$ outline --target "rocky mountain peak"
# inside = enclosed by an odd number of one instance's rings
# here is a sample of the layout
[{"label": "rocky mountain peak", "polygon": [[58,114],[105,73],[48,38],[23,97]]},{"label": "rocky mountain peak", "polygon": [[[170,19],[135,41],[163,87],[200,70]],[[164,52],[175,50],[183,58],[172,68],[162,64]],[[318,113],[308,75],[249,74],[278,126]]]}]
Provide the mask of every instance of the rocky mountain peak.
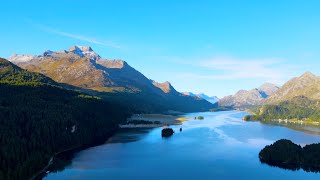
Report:
[{"label": "rocky mountain peak", "polygon": [[157,87],[161,89],[163,92],[167,93],[176,92],[176,91],[172,86],[170,82],[166,81],[162,83],[157,83],[159,82],[152,81],[152,84]]},{"label": "rocky mountain peak", "polygon": [[256,89],[260,90],[258,91],[262,91],[268,96],[269,96],[277,91],[279,88],[277,85],[270,83],[264,83],[263,85]]},{"label": "rocky mountain peak", "polygon": [[294,97],[299,96],[305,96],[310,99],[314,100],[315,99],[320,99],[320,85],[319,87],[320,82],[320,78],[317,76],[308,71],[309,72],[306,72],[300,76],[292,79],[287,82],[275,93],[267,99],[268,104],[269,103],[275,103],[288,100]]},{"label": "rocky mountain peak", "polygon": [[14,63],[22,63],[27,62],[33,59],[34,57],[33,55],[27,54],[15,54],[11,55],[8,59],[10,61]]},{"label": "rocky mountain peak", "polygon": [[314,78],[318,77],[309,71],[306,72],[299,77],[301,78]]},{"label": "rocky mountain peak", "polygon": [[219,102],[221,106],[231,106],[239,108],[251,106],[255,105],[259,105],[264,102],[266,98],[275,93],[278,91],[279,87],[271,83],[266,83],[264,84],[258,88],[254,88],[250,90],[239,90],[236,94],[224,97]]},{"label": "rocky mountain peak", "polygon": [[216,96],[209,96],[203,93],[199,93],[197,94],[190,92],[182,92],[183,95],[188,96],[195,97],[206,100],[207,101],[211,103],[212,104],[214,104],[218,102],[219,98]]},{"label": "rocky mountain peak", "polygon": [[47,56],[53,54],[51,53],[55,53],[54,52],[50,50],[46,50],[43,54],[43,56]]},{"label": "rocky mountain peak", "polygon": [[70,51],[80,51],[84,52],[89,51],[93,51],[91,47],[89,46],[82,46],[74,45],[70,47],[69,50]]},{"label": "rocky mountain peak", "polygon": [[80,56],[81,57],[86,57],[90,59],[91,60],[97,60],[101,58],[98,54],[94,52],[90,46],[82,46],[74,45],[70,47],[68,51],[71,52],[72,52]]}]

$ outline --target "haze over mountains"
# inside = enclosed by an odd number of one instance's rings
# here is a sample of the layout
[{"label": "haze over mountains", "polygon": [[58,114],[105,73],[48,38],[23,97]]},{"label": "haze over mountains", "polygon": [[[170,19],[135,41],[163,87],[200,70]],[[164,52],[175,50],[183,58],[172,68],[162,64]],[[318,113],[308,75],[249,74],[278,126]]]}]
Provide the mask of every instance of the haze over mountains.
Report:
[{"label": "haze over mountains", "polygon": [[[238,91],[235,95],[222,98],[219,102],[219,106],[230,106],[237,109],[250,109],[254,111],[254,115],[243,117],[247,120],[257,120],[291,119],[307,121],[314,123],[318,123],[320,116],[320,77],[315,75],[310,72],[306,72],[298,77],[293,78],[287,82],[280,88],[272,84],[268,83],[258,88],[248,91],[242,90]],[[256,109],[251,107],[260,107]]]},{"label": "haze over mountains", "polygon": [[107,99],[120,103],[128,103],[133,105],[133,109],[142,109],[149,112],[170,110],[186,112],[195,111],[205,111],[216,106],[203,99],[196,98],[191,96],[186,96],[176,91],[169,82],[159,83],[149,79],[122,60],[108,60],[101,57],[88,46],[71,46],[68,50],[54,51],[47,50],[42,55],[20,55],[14,54],[8,59],[12,62],[23,68],[33,72],[38,72],[47,75],[57,82],[69,84],[83,89],[92,90]]},{"label": "haze over mountains", "polygon": [[191,92],[183,92],[181,93],[187,96],[196,97],[207,100],[209,102],[213,104],[217,103],[219,100],[220,99],[216,96],[209,96],[203,93],[195,94]]}]

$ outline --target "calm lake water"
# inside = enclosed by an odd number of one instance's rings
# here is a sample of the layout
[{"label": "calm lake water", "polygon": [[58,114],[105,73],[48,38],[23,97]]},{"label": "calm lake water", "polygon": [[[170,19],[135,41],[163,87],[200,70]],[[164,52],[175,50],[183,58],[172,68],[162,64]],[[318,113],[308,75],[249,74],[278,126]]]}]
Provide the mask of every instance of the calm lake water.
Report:
[{"label": "calm lake water", "polygon": [[[259,151],[266,145],[270,144],[279,139],[285,138],[302,145],[311,143],[320,142],[319,130],[305,127],[300,127],[306,131],[296,131],[300,128],[295,126],[295,130],[282,126],[278,126],[256,122],[245,122],[240,119],[247,113],[236,111],[194,113],[185,115],[191,117],[202,115],[206,118],[203,120],[195,120],[191,119],[180,126],[171,126],[176,132],[171,138],[161,138],[161,128],[138,130],[131,130],[117,133],[107,144],[87,149],[76,154],[71,165],[67,166],[65,170],[55,173],[50,173],[45,179],[49,180],[64,179],[108,179],[112,180],[133,179],[145,180],[174,179],[192,180],[198,178],[202,180],[225,179],[320,179],[320,173],[306,172],[302,170],[296,171],[286,170],[260,163],[258,156]],[[179,132],[179,127],[183,127],[183,131]]]}]

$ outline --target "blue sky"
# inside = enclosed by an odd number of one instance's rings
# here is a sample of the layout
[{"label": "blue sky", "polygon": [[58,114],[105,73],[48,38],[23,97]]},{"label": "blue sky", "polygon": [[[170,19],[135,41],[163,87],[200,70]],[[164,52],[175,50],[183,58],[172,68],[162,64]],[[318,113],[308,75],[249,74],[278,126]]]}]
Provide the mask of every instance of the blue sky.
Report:
[{"label": "blue sky", "polygon": [[89,45],[101,56],[110,59],[124,59],[132,66],[150,78],[160,82],[169,80],[177,90],[182,91],[203,92],[221,97],[234,93],[240,89],[250,89],[259,86],[265,82],[273,82],[280,85],[289,79],[306,71],[311,71],[319,76],[320,64],[320,10],[320,1],[314,0],[250,0],[152,0],[114,0],[99,1],[95,0],[85,1],[81,0],[29,1],[2,0],[1,5],[0,56],[7,58],[13,53],[22,54],[40,54],[47,49],[54,50],[68,49],[72,45]]}]

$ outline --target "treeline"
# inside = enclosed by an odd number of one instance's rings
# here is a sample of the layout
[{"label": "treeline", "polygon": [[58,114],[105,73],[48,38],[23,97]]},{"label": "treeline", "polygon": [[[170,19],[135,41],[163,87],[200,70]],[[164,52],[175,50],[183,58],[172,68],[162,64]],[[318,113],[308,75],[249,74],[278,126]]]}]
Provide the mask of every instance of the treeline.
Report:
[{"label": "treeline", "polygon": [[297,96],[288,101],[282,102],[276,105],[265,105],[256,111],[255,115],[250,115],[243,118],[245,120],[263,120],[284,119],[291,119],[304,120],[308,119],[314,121],[319,121],[320,123],[320,113],[319,102],[314,100],[311,100],[303,96]]},{"label": "treeline", "polygon": [[295,170],[299,170],[301,168],[305,170],[305,171],[320,172],[320,143],[307,145],[303,147],[299,145],[295,144],[289,140],[283,139],[277,141],[273,144],[267,146],[259,152],[259,157],[260,161],[269,165],[287,169]]},{"label": "treeline", "polygon": [[50,79],[40,74],[28,72],[17,67],[3,59],[0,59],[0,179],[10,180],[11,179],[28,179],[44,168],[52,156],[56,153],[69,149],[81,147],[103,142],[117,129],[119,123],[125,121],[128,115],[127,110],[120,106],[107,102],[95,97],[64,89]]}]

